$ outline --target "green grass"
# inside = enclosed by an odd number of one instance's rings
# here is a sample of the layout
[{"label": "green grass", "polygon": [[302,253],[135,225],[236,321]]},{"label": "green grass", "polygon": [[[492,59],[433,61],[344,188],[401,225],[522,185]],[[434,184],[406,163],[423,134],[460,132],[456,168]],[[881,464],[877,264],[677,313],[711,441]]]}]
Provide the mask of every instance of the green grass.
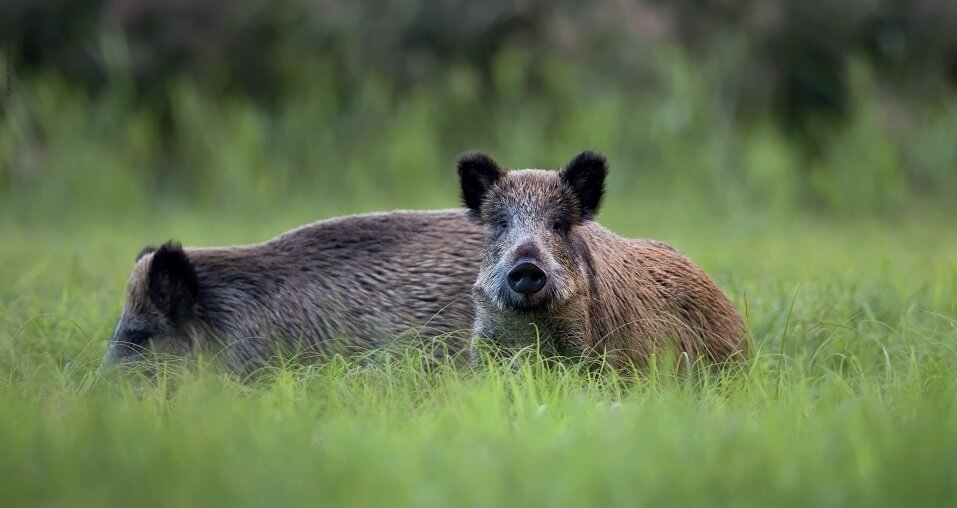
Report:
[{"label": "green grass", "polygon": [[[317,209],[283,202],[281,208],[242,216],[205,209],[172,206],[126,214],[66,217],[57,223],[0,218],[0,504],[7,506],[495,506],[510,505],[555,506],[928,506],[957,504],[957,233],[947,221],[919,216],[880,222],[838,222],[747,213],[698,214],[675,201],[627,201],[615,198],[600,219],[619,233],[670,240],[712,274],[747,314],[757,351],[755,360],[736,372],[682,380],[663,363],[631,384],[570,371],[542,369],[533,358],[515,369],[498,366],[486,372],[424,371],[411,359],[360,367],[349,361],[273,370],[251,383],[240,383],[209,369],[171,375],[154,386],[94,374],[122,300],[133,257],[141,245],[175,237],[195,246],[257,241],[318,217]],[[455,188],[433,188],[441,204],[452,204]],[[321,212],[325,215],[376,208],[357,206]],[[416,207],[414,196],[396,206]]]},{"label": "green grass", "polygon": [[[296,78],[273,104],[263,105],[183,80],[166,91],[168,119],[142,103],[120,72],[103,94],[90,94],[54,75],[23,76],[12,99],[0,101],[0,506],[490,506],[886,506],[957,505],[957,230],[953,219],[957,189],[957,103],[952,95],[909,105],[904,116],[863,64],[850,69],[853,101],[847,123],[821,127],[819,155],[812,158],[765,113],[750,118],[728,94],[740,78],[719,61],[703,66],[677,54],[662,51],[651,82],[637,86],[605,74],[586,79],[576,66],[545,59],[546,80],[532,88],[522,80],[530,53],[508,52],[494,65],[495,90],[485,90],[467,62],[405,92],[386,77],[362,72],[361,82],[341,81],[320,62],[295,62]],[[632,383],[543,368],[532,358],[517,369],[498,366],[482,373],[424,371],[411,358],[359,368],[354,361],[277,369],[245,384],[208,369],[171,374],[156,386],[94,374],[118,314],[134,256],[142,246],[176,238],[191,246],[256,242],[317,218],[370,210],[445,207],[455,204],[454,155],[466,149],[486,149],[507,166],[557,167],[585,147],[607,153],[612,169],[602,222],[619,233],[670,241],[706,269],[747,314],[756,356],[739,371],[690,379],[678,378],[664,361]]]}]

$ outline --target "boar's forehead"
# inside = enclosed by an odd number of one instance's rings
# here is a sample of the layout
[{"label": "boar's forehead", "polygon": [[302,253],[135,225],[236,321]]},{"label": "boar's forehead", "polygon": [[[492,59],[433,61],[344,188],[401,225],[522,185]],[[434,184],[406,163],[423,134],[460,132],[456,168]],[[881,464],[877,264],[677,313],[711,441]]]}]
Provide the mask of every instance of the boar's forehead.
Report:
[{"label": "boar's forehead", "polygon": [[573,221],[578,214],[577,204],[572,193],[560,180],[556,171],[533,170],[511,171],[497,183],[484,210],[483,216],[488,221],[522,218],[526,221],[551,220],[559,216],[566,216]]}]

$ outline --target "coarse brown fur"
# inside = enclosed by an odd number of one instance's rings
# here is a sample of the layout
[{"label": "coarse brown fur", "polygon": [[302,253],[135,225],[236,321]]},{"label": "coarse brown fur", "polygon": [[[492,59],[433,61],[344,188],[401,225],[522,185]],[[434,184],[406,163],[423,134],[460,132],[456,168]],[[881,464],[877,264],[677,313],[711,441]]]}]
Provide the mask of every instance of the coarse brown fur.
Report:
[{"label": "coarse brown fur", "polygon": [[477,272],[483,237],[480,228],[468,221],[462,209],[426,212],[397,212],[360,215],[321,221],[295,229],[261,244],[215,248],[181,248],[176,244],[144,249],[136,263],[128,285],[127,300],[104,363],[143,357],[142,353],[191,358],[200,353],[223,360],[230,370],[241,373],[263,365],[278,353],[309,353],[321,356],[362,351],[387,344],[408,331],[424,339],[465,331],[463,337],[448,337],[450,349],[462,348],[474,319],[474,308],[468,292]]},{"label": "coarse brown fur", "polygon": [[[605,355],[619,368],[642,365],[651,354],[670,349],[719,362],[746,352],[745,325],[737,309],[702,270],[666,243],[622,238],[592,221],[603,196],[607,165],[602,155],[585,151],[560,171],[524,170],[507,172],[485,154],[467,153],[458,160],[463,199],[473,218],[486,227],[485,255],[472,293],[478,310],[474,330],[476,340],[511,349],[539,345],[544,353],[575,357]],[[511,278],[517,266],[531,263],[547,277],[541,288],[527,294],[516,289]]]}]

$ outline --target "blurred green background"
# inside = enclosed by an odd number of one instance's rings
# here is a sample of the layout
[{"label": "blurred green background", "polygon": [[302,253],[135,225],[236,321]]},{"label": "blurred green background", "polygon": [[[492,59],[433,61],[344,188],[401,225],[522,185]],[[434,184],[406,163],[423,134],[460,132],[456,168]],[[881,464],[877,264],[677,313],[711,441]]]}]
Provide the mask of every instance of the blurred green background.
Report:
[{"label": "blurred green background", "polygon": [[1,30],[6,59],[14,71],[13,95],[4,97],[0,138],[0,197],[17,219],[60,217],[76,213],[114,215],[117,210],[146,210],[168,202],[240,213],[290,203],[310,203],[318,210],[435,206],[455,203],[454,155],[466,149],[487,149],[509,166],[556,167],[585,147],[607,152],[613,166],[612,203],[628,202],[630,210],[643,210],[662,200],[715,212],[744,209],[754,213],[808,211],[834,216],[894,216],[913,209],[949,207],[957,185],[957,6],[952,0],[811,2],[733,0],[660,2],[464,1],[259,1],[6,1]]},{"label": "blurred green background", "polygon": [[[942,506],[957,500],[957,199],[957,2],[946,0],[485,1],[0,0],[0,57],[7,82],[0,96],[0,505],[7,506],[503,506]],[[747,317],[756,354],[740,371],[696,379],[676,378],[661,364],[630,384],[542,367],[535,359],[477,374],[404,363],[364,366],[342,359],[318,367],[283,366],[248,384],[202,368],[148,386],[94,374],[122,304],[133,258],[142,246],[176,238],[188,245],[224,245],[261,241],[314,219],[375,210],[457,206],[456,154],[482,148],[510,167],[558,167],[585,147],[607,153],[612,167],[601,222],[622,235],[669,240],[710,273]]]}]

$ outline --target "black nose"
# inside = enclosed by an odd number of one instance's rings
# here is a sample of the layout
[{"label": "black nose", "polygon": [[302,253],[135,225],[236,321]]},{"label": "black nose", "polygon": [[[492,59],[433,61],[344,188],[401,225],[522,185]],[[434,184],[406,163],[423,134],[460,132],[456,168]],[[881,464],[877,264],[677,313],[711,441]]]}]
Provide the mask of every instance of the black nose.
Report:
[{"label": "black nose", "polygon": [[547,277],[544,271],[535,264],[530,262],[522,262],[510,270],[507,276],[509,286],[515,292],[526,295],[530,295],[538,292],[545,286]]}]

